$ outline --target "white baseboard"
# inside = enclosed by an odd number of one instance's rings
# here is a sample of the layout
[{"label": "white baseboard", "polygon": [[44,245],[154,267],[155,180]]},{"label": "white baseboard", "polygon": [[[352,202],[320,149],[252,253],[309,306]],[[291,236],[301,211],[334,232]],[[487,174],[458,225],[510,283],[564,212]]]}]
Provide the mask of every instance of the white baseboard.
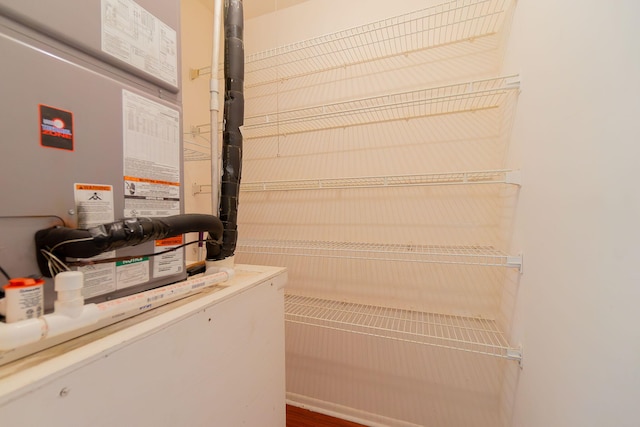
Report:
[{"label": "white baseboard", "polygon": [[417,424],[391,418],[361,410],[356,409],[330,402],[294,393],[286,392],[286,399],[287,404],[320,413],[326,415],[365,425],[371,427],[424,427]]}]

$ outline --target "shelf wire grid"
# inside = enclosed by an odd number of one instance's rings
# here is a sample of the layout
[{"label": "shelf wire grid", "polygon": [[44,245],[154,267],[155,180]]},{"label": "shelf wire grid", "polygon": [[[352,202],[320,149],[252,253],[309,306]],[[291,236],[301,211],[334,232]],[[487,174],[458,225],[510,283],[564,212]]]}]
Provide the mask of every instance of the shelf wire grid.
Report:
[{"label": "shelf wire grid", "polygon": [[183,149],[183,157],[184,161],[194,161],[211,160],[211,156],[210,152],[202,150],[195,149],[185,146]]},{"label": "shelf wire grid", "polygon": [[301,324],[413,343],[427,345],[495,356],[513,360],[512,350],[503,334],[498,328],[495,321],[490,319],[452,315],[448,315],[325,299],[299,295],[285,294],[285,318],[287,322]]},{"label": "shelf wire grid", "polygon": [[183,160],[186,161],[211,160],[211,146],[208,138],[201,136],[199,131],[195,131],[184,134],[190,138],[183,138]]},{"label": "shelf wire grid", "polygon": [[246,117],[243,132],[246,139],[301,133],[329,129],[423,117],[427,116],[485,109],[498,107],[506,98],[507,94],[517,90],[519,86],[515,75],[490,79],[480,80],[386,95],[365,98],[310,107],[282,111]]},{"label": "shelf wire grid", "polygon": [[413,52],[494,34],[499,31],[510,0],[456,0],[375,22],[249,55],[246,61],[247,87],[270,83],[282,79],[297,77],[352,65],[408,54]]},{"label": "shelf wire grid", "polygon": [[291,256],[383,261],[448,264],[508,267],[518,267],[518,257],[513,257],[506,254],[489,245],[430,245],[365,243],[288,240],[239,239],[235,252],[241,254]]},{"label": "shelf wire grid", "polygon": [[308,190],[333,189],[401,187],[416,186],[460,185],[483,184],[520,184],[515,176],[517,172],[509,170],[493,170],[489,171],[472,171],[422,174],[376,176],[290,180],[254,182],[241,182],[241,191],[246,192],[281,191]]}]

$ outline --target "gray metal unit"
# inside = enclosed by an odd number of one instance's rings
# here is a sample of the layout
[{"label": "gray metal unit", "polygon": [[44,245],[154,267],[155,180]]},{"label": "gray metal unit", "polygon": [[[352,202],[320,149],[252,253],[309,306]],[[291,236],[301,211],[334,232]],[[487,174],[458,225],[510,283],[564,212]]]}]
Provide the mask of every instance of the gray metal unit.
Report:
[{"label": "gray metal unit", "polygon": [[[149,71],[134,66],[103,49],[106,43],[102,23],[112,4],[119,4],[119,12],[122,17],[128,11],[131,15],[149,12],[149,16],[141,16],[140,20],[153,25],[153,16],[169,28],[175,30],[179,30],[180,10],[180,1],[136,0],[135,4],[132,0],[58,0],[54,2],[44,2],[37,0],[0,0],[0,15],[4,15],[56,40],[61,41],[103,61],[149,81],[161,88],[177,94],[180,89],[180,70],[177,66],[177,77],[175,81],[159,78],[159,70]],[[123,33],[129,32],[133,36],[143,38],[144,27],[139,28],[121,28]],[[178,53],[180,44],[179,31],[176,31],[176,53]],[[123,20],[118,24],[122,27],[132,24]],[[154,30],[160,31],[161,27]]]},{"label": "gray metal unit", "polygon": [[[100,1],[62,1],[44,8],[42,2],[28,1],[0,0],[0,51],[3,57],[0,68],[0,265],[13,276],[20,277],[39,273],[35,256],[34,234],[38,230],[64,222],[69,227],[77,226],[77,216],[74,194],[74,183],[88,183],[112,186],[114,219],[123,218],[125,210],[125,196],[123,138],[123,93],[133,94],[175,112],[179,128],[176,133],[182,135],[180,85],[173,87],[143,72],[97,52],[100,32]],[[40,104],[73,113],[73,150],[41,146],[41,129]],[[94,297],[93,301],[122,296],[186,278],[184,269],[154,278],[154,260],[152,256],[148,261],[149,278],[146,282]],[[158,2],[144,1],[140,3],[153,14],[168,23],[179,33],[179,0]],[[117,256],[154,253],[153,242],[118,251]],[[52,284],[48,279],[45,289],[47,300],[46,306],[51,306]],[[179,188],[179,213],[183,212],[183,191]]]}]

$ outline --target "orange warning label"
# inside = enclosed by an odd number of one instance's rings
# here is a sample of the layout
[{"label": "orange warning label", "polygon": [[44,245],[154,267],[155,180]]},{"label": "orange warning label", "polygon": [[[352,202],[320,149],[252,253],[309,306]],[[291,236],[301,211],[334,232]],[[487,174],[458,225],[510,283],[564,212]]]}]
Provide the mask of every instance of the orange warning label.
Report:
[{"label": "orange warning label", "polygon": [[183,235],[164,239],[158,240],[155,241],[155,246],[158,247],[164,247],[181,245],[183,242]]},{"label": "orange warning label", "polygon": [[168,181],[158,180],[143,178],[127,176],[124,176],[124,179],[128,181],[142,182],[154,184],[169,185],[176,186],[180,186],[180,182],[172,182]]},{"label": "orange warning label", "polygon": [[110,191],[112,190],[111,186],[99,185],[80,184],[76,184],[75,188],[77,189],[75,190],[81,190],[100,191]]}]

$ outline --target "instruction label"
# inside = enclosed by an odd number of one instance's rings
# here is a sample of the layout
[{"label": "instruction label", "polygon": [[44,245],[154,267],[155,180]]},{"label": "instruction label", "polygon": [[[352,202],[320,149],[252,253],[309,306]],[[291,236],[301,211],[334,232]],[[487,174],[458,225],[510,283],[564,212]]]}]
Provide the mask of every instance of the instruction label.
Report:
[{"label": "instruction label", "polygon": [[149,257],[141,257],[123,261],[119,261],[116,263],[117,285],[117,289],[123,289],[144,283],[150,280],[149,273]]},{"label": "instruction label", "polygon": [[177,32],[164,23],[132,0],[102,0],[101,9],[102,26],[101,31],[101,47],[103,51],[174,86],[178,86]]},{"label": "instruction label", "polygon": [[[154,257],[154,270],[153,274],[154,278],[177,274],[182,272],[184,263],[183,249],[177,249],[177,250],[164,253]],[[155,253],[157,254],[177,247],[178,246],[183,244],[183,236],[169,238],[155,241]]]},{"label": "instruction label", "polygon": [[[114,221],[114,205],[113,186],[109,185],[81,183],[74,183],[74,195],[79,228],[85,229]],[[82,293],[84,298],[89,298],[111,292],[116,290],[116,274],[115,263],[106,263],[78,267],[78,271],[84,272],[84,285]],[[105,259],[115,257],[115,251],[109,251],[87,260]]]},{"label": "instruction label", "polygon": [[[180,214],[181,172],[181,156],[180,111],[131,92],[123,90],[124,199],[124,217],[162,217]],[[153,277],[160,277],[182,272],[184,268],[184,249],[153,257]],[[132,286],[149,280],[149,261],[146,259],[145,276],[131,265],[118,266],[117,288]],[[169,248],[175,243],[160,243],[155,246],[156,253]]]},{"label": "instruction label", "polygon": [[[85,299],[115,291],[116,290],[115,271],[115,263],[108,263],[106,264],[97,264],[80,267],[78,267],[78,271],[82,271],[84,274],[84,283],[82,291],[82,294]],[[104,257],[109,257],[114,256],[115,252],[110,252],[101,255],[95,258]]]},{"label": "instruction label", "polygon": [[179,111],[123,89],[123,114],[124,180],[125,202],[124,217],[161,217],[180,213],[180,176],[181,172],[180,155],[180,115]]}]

